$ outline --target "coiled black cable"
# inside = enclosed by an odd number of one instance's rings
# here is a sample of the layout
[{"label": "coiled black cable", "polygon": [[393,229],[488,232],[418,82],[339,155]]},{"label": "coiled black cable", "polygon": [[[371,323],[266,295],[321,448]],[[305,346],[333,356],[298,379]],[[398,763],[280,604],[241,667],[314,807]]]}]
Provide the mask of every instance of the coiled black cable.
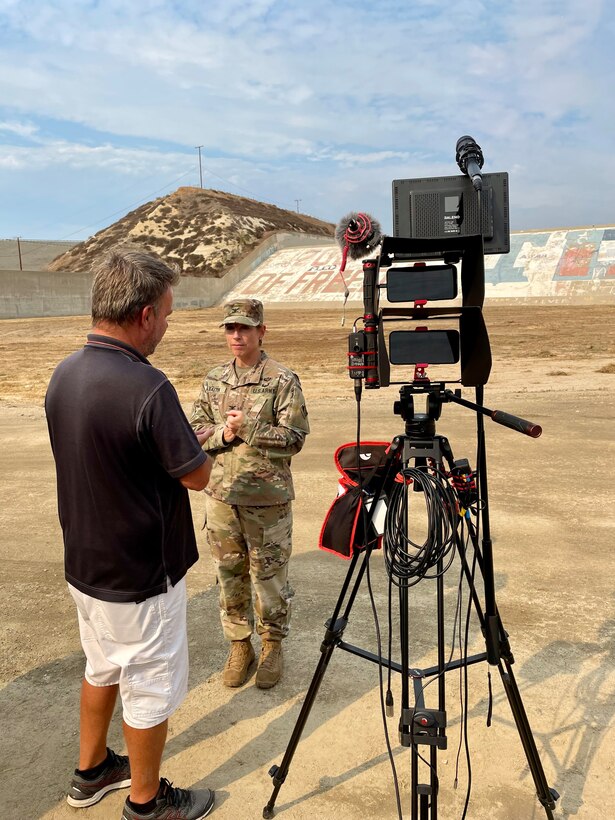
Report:
[{"label": "coiled black cable", "polygon": [[[390,491],[383,543],[383,549],[386,568],[395,586],[409,588],[423,578],[435,578],[444,573],[450,566],[455,556],[455,534],[459,521],[456,496],[445,475],[436,469],[423,467],[407,467],[402,470]],[[424,500],[427,519],[427,534],[423,544],[415,543],[408,532],[408,524],[410,497],[420,494],[413,492],[415,486],[420,488]],[[429,572],[448,556],[448,563],[433,573]]]}]

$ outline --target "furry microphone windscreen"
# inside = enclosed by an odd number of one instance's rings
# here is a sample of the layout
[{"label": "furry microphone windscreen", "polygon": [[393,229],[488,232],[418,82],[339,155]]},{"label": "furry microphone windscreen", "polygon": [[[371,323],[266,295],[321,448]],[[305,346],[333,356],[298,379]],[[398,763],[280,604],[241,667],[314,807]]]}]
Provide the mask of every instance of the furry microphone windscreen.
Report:
[{"label": "furry microphone windscreen", "polygon": [[335,230],[335,238],[341,249],[348,248],[347,255],[352,259],[360,259],[368,255],[380,242],[382,238],[381,224],[367,213],[351,212],[341,219]]}]

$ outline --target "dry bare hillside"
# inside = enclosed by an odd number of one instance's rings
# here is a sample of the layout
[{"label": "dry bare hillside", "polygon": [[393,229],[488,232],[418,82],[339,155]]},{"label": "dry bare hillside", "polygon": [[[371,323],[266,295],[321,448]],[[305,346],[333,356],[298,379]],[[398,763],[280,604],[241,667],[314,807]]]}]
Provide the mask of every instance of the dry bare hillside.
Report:
[{"label": "dry bare hillside", "polygon": [[47,267],[53,271],[88,271],[111,247],[129,244],[160,255],[177,263],[184,275],[220,277],[268,235],[278,231],[327,236],[332,237],[335,229],[332,224],[304,215],[281,209],[273,205],[219,191],[190,187],[182,187],[173,193],[148,203],[131,212],[117,222],[53,260]]}]

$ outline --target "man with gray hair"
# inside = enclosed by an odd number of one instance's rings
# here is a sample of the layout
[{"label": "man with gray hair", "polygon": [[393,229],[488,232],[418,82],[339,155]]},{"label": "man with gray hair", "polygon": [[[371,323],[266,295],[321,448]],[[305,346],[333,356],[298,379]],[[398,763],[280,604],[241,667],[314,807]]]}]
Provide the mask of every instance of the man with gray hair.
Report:
[{"label": "man with gray hair", "polygon": [[290,466],[291,458],[302,449],[309,427],[306,407],[299,379],[293,371],[270,358],[261,348],[266,329],[262,303],[255,299],[240,299],[225,304],[222,324],[233,359],[207,373],[191,414],[191,424],[198,433],[205,429],[210,436],[203,446],[214,458],[211,481],[207,489],[207,534],[220,586],[220,609],[224,636],[231,643],[222,678],[224,685],[236,688],[244,683],[255,657],[250,637],[255,628],[262,641],[255,682],[260,689],[269,689],[277,683],[282,673],[282,641],[289,633],[292,590],[288,578],[288,564],[292,547],[292,503],[294,492]]},{"label": "man with gray hair", "polygon": [[[166,332],[178,273],[156,257],[136,251],[112,252],[96,269],[92,290],[93,329],[84,347],[57,365],[44,400],[57,475],[58,508],[64,538],[65,576],[77,609],[81,640],[87,663],[81,691],[79,767],[75,770],[66,801],[73,807],[92,806],[112,790],[131,786],[121,819],[200,820],[212,810],[215,796],[210,789],[190,790],[176,788],[158,775],[170,717],[187,693],[188,657],[186,626],[186,571],[198,560],[188,490],[203,490],[209,479],[212,462],[200,448],[208,434],[195,435],[166,376],[147,360]],[[118,691],[123,705],[123,728],[129,756],[118,755],[106,746],[107,734]]]}]

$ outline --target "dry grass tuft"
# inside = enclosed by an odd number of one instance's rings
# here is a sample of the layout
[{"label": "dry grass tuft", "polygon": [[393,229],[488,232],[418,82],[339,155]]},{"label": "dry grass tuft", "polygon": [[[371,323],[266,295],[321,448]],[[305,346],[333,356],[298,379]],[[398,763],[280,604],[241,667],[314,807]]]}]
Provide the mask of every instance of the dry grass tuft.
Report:
[{"label": "dry grass tuft", "polygon": [[598,369],[596,372],[600,373],[604,373],[611,374],[615,373],[615,362],[611,362],[607,364]]}]

